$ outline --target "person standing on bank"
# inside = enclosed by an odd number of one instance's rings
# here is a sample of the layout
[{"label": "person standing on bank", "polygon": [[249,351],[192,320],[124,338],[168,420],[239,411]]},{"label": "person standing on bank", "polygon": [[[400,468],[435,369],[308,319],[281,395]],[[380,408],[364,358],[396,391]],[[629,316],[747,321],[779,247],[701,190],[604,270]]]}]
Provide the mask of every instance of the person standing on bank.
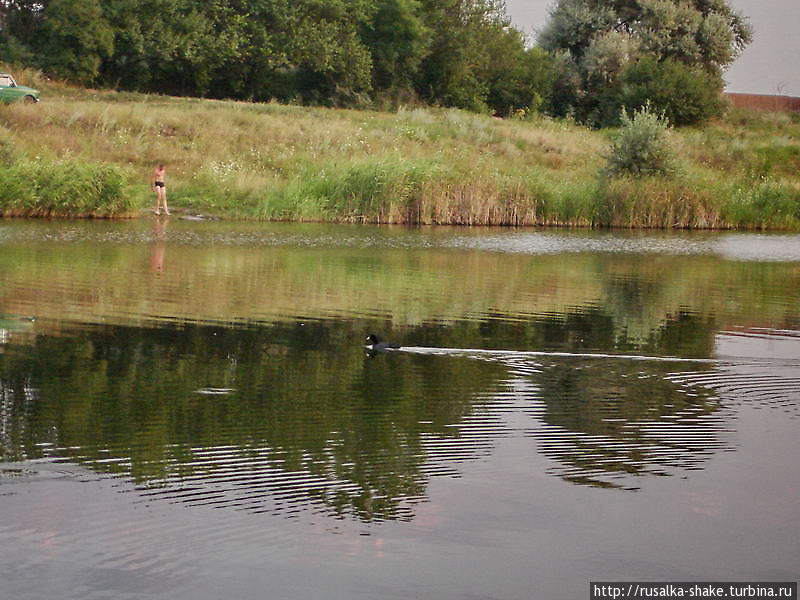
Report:
[{"label": "person standing on bank", "polygon": [[165,215],[170,215],[167,204],[165,181],[165,168],[164,164],[159,164],[154,171],[152,188],[156,194],[155,215],[161,215],[161,207],[163,204],[163,211]]}]

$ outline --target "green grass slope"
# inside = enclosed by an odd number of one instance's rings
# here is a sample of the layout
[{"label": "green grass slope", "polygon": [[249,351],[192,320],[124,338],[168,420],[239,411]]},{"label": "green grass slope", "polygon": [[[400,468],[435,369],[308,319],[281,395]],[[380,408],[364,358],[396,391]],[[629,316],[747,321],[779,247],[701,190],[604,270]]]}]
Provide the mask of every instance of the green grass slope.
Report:
[{"label": "green grass slope", "polygon": [[800,120],[796,115],[735,112],[703,128],[674,130],[671,142],[681,161],[678,172],[668,177],[610,178],[604,172],[614,131],[592,131],[570,122],[547,119],[502,120],[456,110],[419,108],[387,113],[165,97],[80,89],[49,81],[36,72],[16,70],[19,82],[43,90],[41,104],[0,106],[0,214],[11,215],[123,216],[151,206],[149,178],[156,162],[167,164],[170,205],[218,216],[267,220],[490,225],[552,225],[646,227],[800,229]]}]

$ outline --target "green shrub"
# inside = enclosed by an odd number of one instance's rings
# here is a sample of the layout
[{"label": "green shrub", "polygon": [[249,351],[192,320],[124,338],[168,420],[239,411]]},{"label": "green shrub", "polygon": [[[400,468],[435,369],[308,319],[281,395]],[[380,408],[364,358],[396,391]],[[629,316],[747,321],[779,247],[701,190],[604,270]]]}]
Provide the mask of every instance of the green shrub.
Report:
[{"label": "green shrub", "polygon": [[669,122],[665,117],[654,112],[647,105],[635,111],[632,117],[623,109],[621,117],[622,126],[613,146],[607,162],[607,171],[611,176],[630,175],[636,176],[659,175],[668,175],[676,171],[676,158],[671,146]]},{"label": "green shrub", "polygon": [[723,83],[720,77],[697,67],[693,68],[671,59],[661,62],[648,57],[626,67],[616,84],[610,87],[602,94],[594,121],[600,124],[613,126],[618,125],[622,108],[637,110],[649,104],[652,110],[662,114],[675,126],[694,125],[722,115],[725,105],[722,96]]}]

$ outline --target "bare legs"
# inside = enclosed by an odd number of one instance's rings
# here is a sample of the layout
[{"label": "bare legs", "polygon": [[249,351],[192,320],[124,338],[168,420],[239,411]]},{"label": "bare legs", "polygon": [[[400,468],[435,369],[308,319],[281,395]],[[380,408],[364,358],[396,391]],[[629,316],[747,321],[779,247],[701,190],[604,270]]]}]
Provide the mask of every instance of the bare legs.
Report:
[{"label": "bare legs", "polygon": [[156,215],[160,215],[162,204],[163,206],[163,213],[166,215],[170,215],[167,203],[167,199],[166,188],[161,186],[155,186],[156,198],[156,202],[155,206],[154,211]]}]

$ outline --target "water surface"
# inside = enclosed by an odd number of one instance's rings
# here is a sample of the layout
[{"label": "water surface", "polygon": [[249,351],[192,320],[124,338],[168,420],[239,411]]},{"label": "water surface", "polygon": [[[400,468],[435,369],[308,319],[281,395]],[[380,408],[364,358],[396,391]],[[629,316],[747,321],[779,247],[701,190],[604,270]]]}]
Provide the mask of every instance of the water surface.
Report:
[{"label": "water surface", "polygon": [[[800,563],[798,429],[800,409],[800,236],[777,235],[192,223],[176,220],[121,223],[0,221],[0,515],[0,579],[13,598],[307,598],[586,598],[589,580],[794,580]],[[404,345],[400,351],[367,356],[362,341],[371,331]]]}]

